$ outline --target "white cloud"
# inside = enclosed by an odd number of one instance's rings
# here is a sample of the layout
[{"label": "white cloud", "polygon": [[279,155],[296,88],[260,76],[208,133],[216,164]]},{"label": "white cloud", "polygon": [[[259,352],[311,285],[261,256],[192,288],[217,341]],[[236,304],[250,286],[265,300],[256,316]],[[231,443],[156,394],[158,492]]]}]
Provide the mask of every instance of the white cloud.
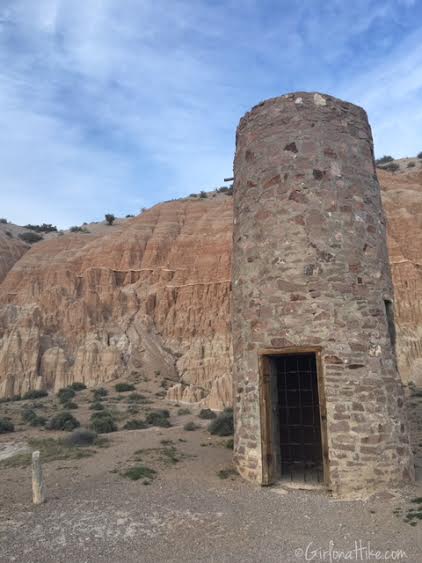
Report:
[{"label": "white cloud", "polygon": [[[122,213],[137,211],[129,206],[144,205],[219,184],[231,172],[235,129],[241,115],[261,99],[294,90],[323,90],[366,106],[374,128],[377,151],[404,154],[419,151],[417,133],[420,128],[421,49],[411,2],[358,0],[351,4],[338,0],[310,3],[306,1],[274,3],[270,0],[247,0],[240,7],[237,0],[218,3],[165,0],[94,0],[83,2],[52,0],[5,0],[0,8],[0,169],[1,213],[18,222],[43,221],[68,225],[100,217],[107,211]],[[400,29],[414,27],[408,38]]]}]

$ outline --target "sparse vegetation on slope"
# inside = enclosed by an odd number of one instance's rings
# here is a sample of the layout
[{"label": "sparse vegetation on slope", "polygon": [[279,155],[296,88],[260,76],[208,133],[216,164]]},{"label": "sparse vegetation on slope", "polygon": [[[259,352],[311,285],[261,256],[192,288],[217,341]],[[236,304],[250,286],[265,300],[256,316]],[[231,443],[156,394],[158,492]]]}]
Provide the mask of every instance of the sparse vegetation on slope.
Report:
[{"label": "sparse vegetation on slope", "polygon": [[42,240],[43,240],[43,237],[37,233],[28,231],[28,232],[21,233],[18,235],[20,239],[29,244],[33,244]]},{"label": "sparse vegetation on slope", "polygon": [[14,424],[8,418],[4,417],[5,418],[0,418],[0,434],[5,433],[13,432],[14,430]]},{"label": "sparse vegetation on slope", "polygon": [[227,408],[221,413],[209,424],[208,429],[211,434],[221,436],[229,436],[234,434],[233,408]]},{"label": "sparse vegetation on slope", "polygon": [[76,428],[80,426],[79,421],[70,413],[66,411],[62,411],[49,420],[46,426],[50,430],[58,430],[71,431]]}]

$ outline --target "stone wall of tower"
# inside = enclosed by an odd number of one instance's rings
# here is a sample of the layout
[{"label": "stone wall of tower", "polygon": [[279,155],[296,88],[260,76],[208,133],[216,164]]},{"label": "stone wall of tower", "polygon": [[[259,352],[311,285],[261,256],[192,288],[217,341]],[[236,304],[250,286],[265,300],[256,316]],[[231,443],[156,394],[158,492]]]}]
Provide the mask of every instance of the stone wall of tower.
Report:
[{"label": "stone wall of tower", "polygon": [[261,436],[259,404],[258,352],[260,348],[321,347],[322,381],[326,398],[328,446],[328,479],[330,487],[336,495],[358,494],[413,478],[413,467],[403,406],[403,394],[387,320],[385,300],[394,300],[387,253],[385,221],[374,163],[372,137],[366,114],[360,107],[317,93],[295,93],[265,101],[254,108],[241,119],[237,132],[235,157],[232,322],[234,362],[235,462],[242,476],[257,482],[262,482]]}]

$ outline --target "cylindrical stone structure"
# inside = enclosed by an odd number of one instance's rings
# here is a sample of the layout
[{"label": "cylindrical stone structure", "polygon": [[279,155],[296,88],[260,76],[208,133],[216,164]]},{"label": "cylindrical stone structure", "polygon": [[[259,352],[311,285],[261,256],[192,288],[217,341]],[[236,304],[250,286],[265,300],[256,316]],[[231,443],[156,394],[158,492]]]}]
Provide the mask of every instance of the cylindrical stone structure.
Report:
[{"label": "cylindrical stone structure", "polygon": [[[296,463],[295,450],[300,463],[307,464],[307,448],[315,452],[320,438],[323,481],[336,496],[357,496],[413,478],[414,469],[408,436],[401,381],[397,370],[394,339],[393,292],[386,241],[386,227],[374,162],[372,136],[365,111],[357,106],[323,94],[298,92],[268,100],[256,106],[241,119],[237,132],[234,168],[234,203],[232,319],[235,426],[234,460],[241,476],[261,484],[270,484],[279,478],[284,455]],[[318,387],[307,386],[307,370],[300,374],[286,368],[293,363],[314,367]],[[302,427],[293,425],[293,415],[300,412]],[[307,413],[312,411],[314,422],[306,426]],[[307,432],[319,436],[308,444]],[[317,398],[308,403],[311,391]]]}]

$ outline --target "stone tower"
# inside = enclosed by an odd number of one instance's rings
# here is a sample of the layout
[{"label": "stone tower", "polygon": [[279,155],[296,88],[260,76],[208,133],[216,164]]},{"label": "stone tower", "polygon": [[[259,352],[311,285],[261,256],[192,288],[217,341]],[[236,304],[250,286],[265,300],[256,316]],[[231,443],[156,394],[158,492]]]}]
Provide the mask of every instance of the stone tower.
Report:
[{"label": "stone tower", "polygon": [[295,93],[268,100],[256,106],[241,119],[237,132],[235,157],[232,319],[234,363],[235,445],[234,459],[239,471],[245,478],[266,485],[282,479],[325,484],[336,495],[357,495],[413,478],[413,467],[403,405],[403,390],[396,367],[393,292],[387,252],[385,221],[374,163],[372,137],[366,114],[362,108],[319,93]]}]

